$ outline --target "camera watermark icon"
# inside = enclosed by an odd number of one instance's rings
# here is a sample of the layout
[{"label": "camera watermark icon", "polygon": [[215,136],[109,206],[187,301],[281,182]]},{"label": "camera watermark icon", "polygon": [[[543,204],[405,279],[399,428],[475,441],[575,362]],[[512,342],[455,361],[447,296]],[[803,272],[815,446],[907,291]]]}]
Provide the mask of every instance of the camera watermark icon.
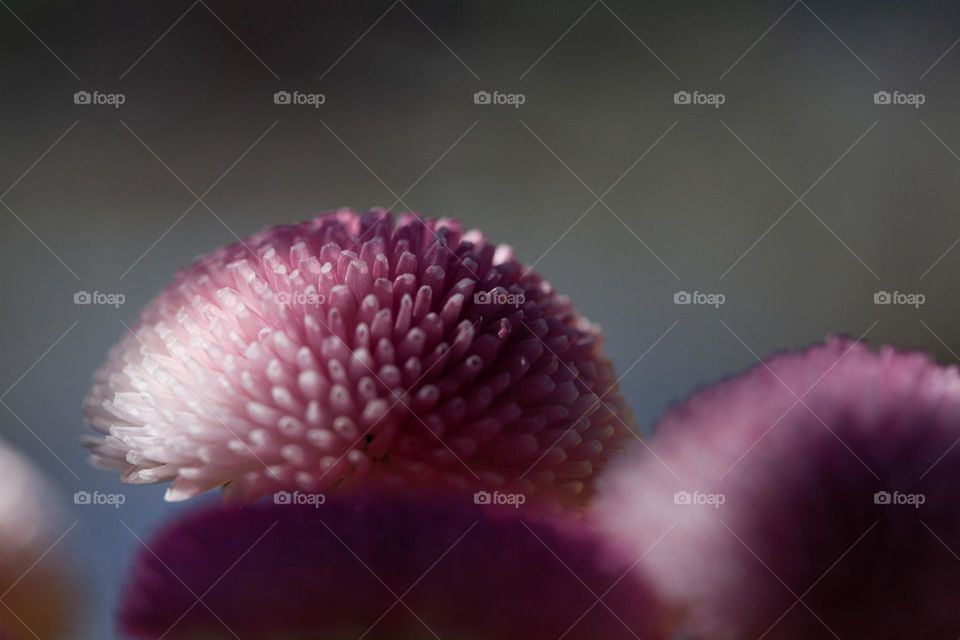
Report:
[{"label": "camera watermark icon", "polygon": [[473,93],[473,103],[479,105],[505,105],[512,106],[517,109],[527,101],[524,93],[502,93],[498,91],[489,92],[481,90]]},{"label": "camera watermark icon", "polygon": [[474,493],[473,498],[474,504],[481,505],[507,505],[519,509],[526,501],[526,496],[522,493],[504,493],[497,491],[490,492],[482,490]]},{"label": "camera watermark icon", "polygon": [[873,102],[877,105],[898,105],[911,106],[918,110],[926,101],[926,96],[922,93],[906,93],[898,91],[889,92],[887,91],[878,91],[873,94]]},{"label": "camera watermark icon", "polygon": [[498,288],[487,292],[476,292],[474,295],[474,303],[480,305],[511,305],[515,307],[522,306],[525,302],[525,293],[511,293],[502,288]]},{"label": "camera watermark icon", "polygon": [[925,295],[921,293],[907,293],[896,291],[893,292],[881,291],[874,292],[873,301],[875,305],[899,305],[912,306],[916,309],[925,303]]},{"label": "camera watermark icon", "polygon": [[81,291],[74,292],[73,301],[75,305],[102,305],[113,306],[117,308],[125,303],[125,295],[121,293],[107,293],[96,291],[93,292]]},{"label": "camera watermark icon", "polygon": [[318,508],[326,502],[326,498],[325,494],[319,493],[307,493],[299,491],[287,492],[289,491],[278,491],[273,494],[273,503],[279,505],[306,505]]},{"label": "camera watermark icon", "polygon": [[302,105],[311,106],[317,109],[327,101],[324,93],[304,93],[297,91],[290,92],[281,90],[274,93],[273,98],[274,105]]},{"label": "camera watermark icon", "polygon": [[702,305],[711,306],[718,308],[725,303],[726,299],[724,294],[720,293],[707,293],[696,291],[692,292],[682,291],[674,292],[673,299],[674,304],[681,305]]},{"label": "camera watermark icon", "polygon": [[698,491],[691,492],[685,491],[678,491],[673,496],[673,501],[675,505],[711,506],[717,509],[726,502],[726,498],[724,494],[720,493],[702,493]]},{"label": "camera watermark icon", "polygon": [[724,93],[704,93],[697,91],[690,92],[681,90],[674,93],[673,98],[674,104],[681,105],[700,105],[713,106],[716,110],[727,101]]},{"label": "camera watermark icon", "polygon": [[86,506],[111,506],[118,509],[126,502],[126,496],[121,493],[102,493],[98,491],[89,492],[87,491],[79,491],[74,493],[73,500],[74,504]]},{"label": "camera watermark icon", "polygon": [[898,491],[891,492],[883,491],[874,492],[873,501],[875,505],[903,505],[912,506],[918,508],[925,503],[926,499],[924,494],[920,493],[912,494],[902,493]]},{"label": "camera watermark icon", "polygon": [[127,101],[124,93],[104,93],[97,91],[90,92],[82,90],[73,93],[73,102],[77,105],[100,105],[111,106],[117,109]]},{"label": "camera watermark icon", "polygon": [[277,292],[274,297],[277,303],[283,305],[313,306],[316,307],[322,306],[326,301],[326,297],[322,294],[313,290],[289,292]]}]

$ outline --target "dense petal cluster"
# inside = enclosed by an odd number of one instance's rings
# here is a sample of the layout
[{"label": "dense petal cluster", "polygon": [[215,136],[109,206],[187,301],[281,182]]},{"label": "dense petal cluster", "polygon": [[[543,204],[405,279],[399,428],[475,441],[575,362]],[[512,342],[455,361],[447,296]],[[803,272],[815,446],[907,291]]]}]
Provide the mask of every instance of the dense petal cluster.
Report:
[{"label": "dense petal cluster", "polygon": [[[520,517],[474,506],[470,501],[452,502],[433,495],[420,499],[338,498],[316,508],[265,503],[236,507],[222,504],[192,512],[168,525],[137,558],[121,603],[121,627],[135,638],[326,638],[413,639],[444,638],[523,640],[534,638],[658,640],[657,611],[649,592],[583,523]],[[196,594],[203,594],[203,605],[196,605]]]},{"label": "dense petal cluster", "polygon": [[0,441],[0,579],[3,606],[0,610],[0,640],[18,640],[38,637],[63,638],[72,618],[73,608],[70,604],[71,579],[58,541],[71,528],[65,521],[61,504],[49,483],[32,463]]},{"label": "dense petal cluster", "polygon": [[658,426],[649,451],[640,451],[614,466],[603,482],[595,513],[598,524],[636,554],[647,552],[640,567],[667,601],[688,616],[699,637],[718,639],[763,638],[794,640],[816,637],[863,638],[957,638],[960,632],[960,451],[960,376],[956,367],[939,367],[926,356],[885,347],[877,351],[849,340],[833,339],[805,351],[780,354],[739,376],[701,391],[670,411]]},{"label": "dense petal cluster", "polygon": [[113,350],[98,374],[86,404],[87,419],[103,435],[88,442],[96,465],[123,470],[123,479],[134,483],[173,481],[167,499],[181,500],[222,484],[237,497],[254,497],[282,489],[321,491],[337,486],[492,487],[578,503],[588,497],[595,471],[629,438],[630,414],[620,397],[610,363],[601,355],[601,335],[538,275],[522,266],[508,249],[447,219],[429,220],[408,213],[395,220],[387,212],[339,210],[300,224],[275,227],[198,259],[147,306],[138,325]]}]

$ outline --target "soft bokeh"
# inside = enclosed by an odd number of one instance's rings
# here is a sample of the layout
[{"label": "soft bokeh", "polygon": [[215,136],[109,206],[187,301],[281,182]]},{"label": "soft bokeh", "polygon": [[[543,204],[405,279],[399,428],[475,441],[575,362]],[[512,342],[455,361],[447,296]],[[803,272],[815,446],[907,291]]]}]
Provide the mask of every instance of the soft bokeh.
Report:
[{"label": "soft bokeh", "polygon": [[337,499],[313,506],[261,503],[247,507],[218,506],[192,513],[166,526],[133,565],[121,612],[122,627],[135,638],[282,638],[299,637],[395,639],[442,638],[524,640],[532,638],[607,639],[661,639],[659,611],[646,586],[629,571],[631,563],[611,552],[580,520],[560,523],[527,511],[478,507],[469,502],[429,495],[416,500]]},{"label": "soft bokeh", "polygon": [[726,640],[762,637],[781,640],[834,636],[850,640],[915,637],[947,640],[960,634],[960,615],[955,604],[960,596],[960,519],[956,506],[960,500],[960,377],[957,367],[939,367],[924,354],[900,352],[888,346],[875,351],[850,339],[833,339],[805,350],[775,355],[743,374],[704,389],[672,409],[659,424],[649,449],[639,449],[605,475],[594,513],[599,526],[642,561],[637,568],[702,639]]},{"label": "soft bokeh", "polygon": [[67,520],[62,498],[33,463],[0,440],[0,574],[0,638],[7,640],[25,640],[32,638],[66,639],[76,634],[82,612],[74,570],[76,563],[68,559],[72,541],[63,541],[76,525]]}]

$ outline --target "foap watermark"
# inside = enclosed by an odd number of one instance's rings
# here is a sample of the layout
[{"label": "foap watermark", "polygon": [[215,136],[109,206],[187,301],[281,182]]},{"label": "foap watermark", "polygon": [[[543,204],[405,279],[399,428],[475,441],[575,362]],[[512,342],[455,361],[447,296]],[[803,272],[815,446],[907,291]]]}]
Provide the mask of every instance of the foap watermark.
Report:
[{"label": "foap watermark", "polygon": [[318,508],[326,502],[325,494],[319,493],[309,493],[298,491],[289,492],[287,491],[278,491],[273,494],[273,500],[274,504],[283,505],[306,505]]},{"label": "foap watermark", "polygon": [[674,304],[681,305],[702,305],[713,306],[717,308],[725,303],[726,299],[724,294],[720,293],[708,293],[696,291],[692,292],[682,291],[674,292],[673,299]]},{"label": "foap watermark", "polygon": [[473,93],[473,103],[479,105],[505,105],[512,106],[517,109],[527,101],[524,93],[504,93],[497,91],[490,92],[482,90]]},{"label": "foap watermark", "polygon": [[673,499],[674,504],[679,505],[710,506],[718,508],[725,503],[726,499],[725,495],[721,493],[704,493],[697,491],[692,492],[684,491],[679,491],[674,494]]},{"label": "foap watermark", "polygon": [[117,308],[125,303],[125,295],[121,293],[108,293],[96,291],[92,292],[84,291],[77,291],[72,298],[75,305],[102,305],[113,306]]},{"label": "foap watermark", "polygon": [[876,91],[873,96],[873,102],[877,105],[894,105],[911,106],[917,109],[927,101],[924,93],[908,93],[897,91],[890,92],[886,91]]},{"label": "foap watermark", "polygon": [[326,96],[322,93],[303,93],[299,91],[290,92],[281,90],[274,93],[273,98],[274,105],[297,105],[310,106],[317,109],[326,102]]},{"label": "foap watermark", "polygon": [[314,291],[299,291],[295,292],[276,292],[275,299],[278,304],[285,305],[312,306],[318,307],[322,305],[326,302],[326,297],[321,293]]},{"label": "foap watermark", "polygon": [[674,104],[681,105],[700,105],[711,106],[717,109],[725,103],[726,99],[724,93],[705,93],[698,91],[689,92],[681,90],[674,93],[673,98]]},{"label": "foap watermark", "polygon": [[883,291],[874,292],[873,301],[875,305],[900,305],[911,306],[918,308],[925,303],[925,295],[921,293],[910,293],[895,291],[893,292]]},{"label": "foap watermark", "polygon": [[525,302],[525,295],[522,293],[512,293],[502,289],[495,289],[487,292],[476,292],[474,295],[474,303],[480,305],[512,305],[516,307],[522,306]]},{"label": "foap watermark", "polygon": [[87,491],[79,491],[74,493],[73,500],[74,504],[86,506],[111,506],[118,509],[126,502],[126,496],[122,493],[102,493],[98,491],[89,492]]},{"label": "foap watermark", "polygon": [[891,492],[885,491],[874,492],[873,501],[875,505],[903,505],[918,508],[925,503],[926,499],[924,494],[920,493],[913,494],[896,491]]},{"label": "foap watermark", "polygon": [[526,496],[522,493],[503,493],[499,491],[490,492],[482,490],[474,493],[473,498],[474,504],[481,505],[507,505],[519,509],[526,501]]},{"label": "foap watermark", "polygon": [[124,93],[105,93],[98,91],[88,91],[82,90],[73,93],[73,102],[77,105],[88,105],[111,106],[117,109],[127,101]]}]

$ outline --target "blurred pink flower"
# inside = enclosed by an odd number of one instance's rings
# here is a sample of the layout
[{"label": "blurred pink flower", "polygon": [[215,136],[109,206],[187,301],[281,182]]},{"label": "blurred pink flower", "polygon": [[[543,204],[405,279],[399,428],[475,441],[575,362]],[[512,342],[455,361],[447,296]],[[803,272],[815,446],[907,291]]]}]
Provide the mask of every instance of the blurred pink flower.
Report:
[{"label": "blurred pink flower", "polygon": [[960,377],[956,367],[939,367],[926,356],[882,347],[878,352],[843,338],[802,351],[776,355],[745,373],[698,392],[668,413],[658,426],[649,451],[637,451],[603,477],[594,515],[599,525],[637,555],[647,552],[638,568],[701,636],[713,639],[892,638],[957,638],[960,632],[960,447]]},{"label": "blurred pink flower", "polygon": [[140,323],[112,351],[86,402],[87,419],[105,437],[89,439],[96,465],[123,470],[123,480],[136,483],[172,481],[167,500],[182,500],[224,484],[230,494],[250,499],[284,487],[320,491],[335,486],[497,487],[570,503],[582,503],[589,494],[594,474],[623,443],[633,418],[620,397],[610,362],[601,354],[601,334],[539,275],[522,267],[507,246],[491,244],[479,231],[464,232],[457,222],[402,215],[394,226],[391,215],[377,209],[362,215],[343,209],[300,224],[278,226],[198,259],[145,308]]},{"label": "blurred pink flower", "polygon": [[75,621],[76,607],[72,601],[76,598],[64,553],[69,543],[59,544],[72,527],[65,520],[63,507],[57,493],[35,465],[0,441],[0,578],[0,637],[4,640],[25,640],[31,638],[64,638]]},{"label": "blurred pink flower", "polygon": [[218,505],[190,513],[166,527],[137,558],[121,602],[121,628],[134,638],[204,639],[253,638],[352,638],[404,640],[435,638],[558,639],[659,639],[657,609],[646,588],[628,569],[628,562],[617,562],[582,521],[550,521],[526,514],[504,513],[429,495],[416,501],[395,496],[389,500],[367,497],[358,500],[332,499],[316,507],[261,502],[245,506]]}]

